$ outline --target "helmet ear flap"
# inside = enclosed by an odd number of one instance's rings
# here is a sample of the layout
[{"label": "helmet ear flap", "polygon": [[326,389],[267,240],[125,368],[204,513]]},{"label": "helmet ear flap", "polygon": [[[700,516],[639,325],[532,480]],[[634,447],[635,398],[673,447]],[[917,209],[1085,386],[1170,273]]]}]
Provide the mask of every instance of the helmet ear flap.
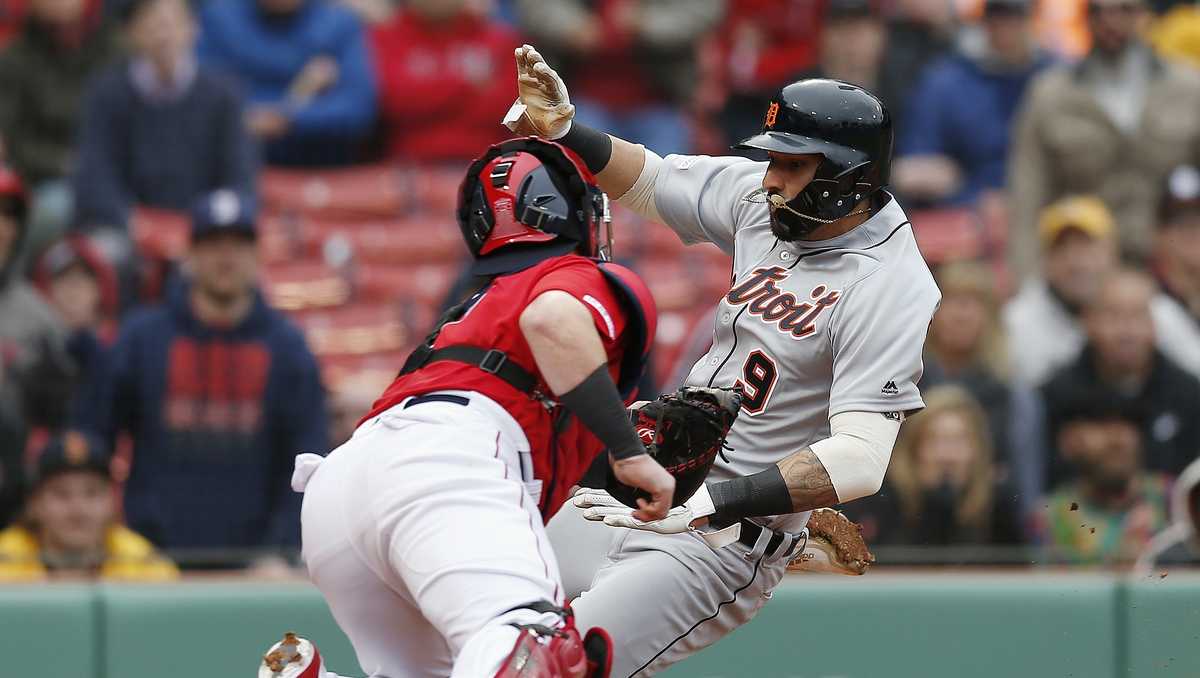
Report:
[{"label": "helmet ear flap", "polygon": [[843,174],[837,178],[839,195],[848,196],[852,194],[859,183],[860,184],[868,166],[864,165]]},{"label": "helmet ear flap", "polygon": [[486,198],[482,186],[477,184],[470,201],[466,207],[469,212],[466,216],[467,227],[465,234],[472,252],[478,252],[486,241],[494,226],[490,211],[483,208]]}]

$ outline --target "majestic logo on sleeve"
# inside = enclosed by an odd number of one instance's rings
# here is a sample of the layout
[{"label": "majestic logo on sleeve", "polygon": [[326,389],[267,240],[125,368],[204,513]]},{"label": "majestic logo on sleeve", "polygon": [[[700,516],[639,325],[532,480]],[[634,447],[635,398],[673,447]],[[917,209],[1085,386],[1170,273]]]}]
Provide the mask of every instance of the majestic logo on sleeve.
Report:
[{"label": "majestic logo on sleeve", "polygon": [[727,302],[734,306],[748,304],[749,312],[762,318],[765,322],[777,324],[779,330],[798,339],[812,334],[816,329],[815,322],[824,311],[834,305],[840,298],[841,290],[829,290],[825,284],[819,284],[810,291],[810,300],[801,301],[792,293],[779,289],[778,284],[788,278],[790,274],[786,269],[779,267],[757,268],[746,280],[730,289],[726,297]]}]

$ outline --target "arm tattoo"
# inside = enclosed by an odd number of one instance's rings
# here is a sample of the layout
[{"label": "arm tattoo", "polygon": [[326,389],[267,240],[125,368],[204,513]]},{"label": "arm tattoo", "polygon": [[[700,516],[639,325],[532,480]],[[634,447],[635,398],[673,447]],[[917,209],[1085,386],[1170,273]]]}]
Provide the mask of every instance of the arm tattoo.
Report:
[{"label": "arm tattoo", "polygon": [[806,448],[778,462],[778,466],[788,488],[794,511],[798,512],[833,506],[838,503],[838,497],[827,472],[818,457],[810,449]]}]

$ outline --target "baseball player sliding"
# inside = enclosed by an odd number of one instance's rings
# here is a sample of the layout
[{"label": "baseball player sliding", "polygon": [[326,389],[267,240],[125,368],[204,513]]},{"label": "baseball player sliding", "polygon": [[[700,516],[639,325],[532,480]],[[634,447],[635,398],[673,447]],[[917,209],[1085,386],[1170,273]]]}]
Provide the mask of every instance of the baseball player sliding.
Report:
[{"label": "baseball player sliding", "polygon": [[[609,643],[601,630],[592,628],[583,640],[573,625],[543,521],[556,511],[597,453],[605,448],[616,480],[645,493],[630,514],[648,522],[666,516],[675,486],[673,477],[646,453],[625,408],[642,373],[657,318],[647,289],[631,271],[607,262],[607,200],[579,159],[556,144],[529,137],[496,145],[470,167],[461,189],[457,221],[475,258],[473,273],[486,283],[468,299],[450,310],[360,424],[352,438],[324,459],[312,454],[299,456],[292,486],[305,493],[302,510],[303,552],[310,576],[353,645],[363,671],[382,678],[607,677]],[[259,671],[262,677],[312,678],[329,675],[312,643],[290,635],[269,651]]]},{"label": "baseball player sliding", "polygon": [[686,385],[741,388],[742,409],[729,434],[727,460],[718,460],[700,490],[665,519],[648,521],[601,490],[582,490],[550,523],[551,543],[563,559],[564,579],[586,590],[572,604],[580,630],[603,626],[614,640],[612,676],[650,676],[716,641],[755,616],[806,539],[810,511],[878,492],[903,418],[924,406],[918,390],[925,334],[940,297],[901,205],[885,190],[894,140],[890,115],[878,98],[857,86],[833,80],[803,80],[784,87],[769,103],[762,131],[737,146],[765,151],[770,160],[760,163],[738,157],[658,156],[642,147],[571,121],[574,112],[564,82],[531,46],[517,49],[519,99],[504,119],[511,129],[552,139],[578,153],[609,196],[648,219],[668,225],[687,244],[710,241],[733,257],[733,283],[715,313],[713,346],[688,374]]}]

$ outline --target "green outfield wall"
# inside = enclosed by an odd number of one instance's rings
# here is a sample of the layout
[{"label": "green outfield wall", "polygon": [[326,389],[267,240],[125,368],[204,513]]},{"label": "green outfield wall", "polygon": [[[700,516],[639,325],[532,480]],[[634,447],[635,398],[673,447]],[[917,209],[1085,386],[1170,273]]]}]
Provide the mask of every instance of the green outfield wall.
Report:
[{"label": "green outfield wall", "polygon": [[[872,573],[865,577],[808,576],[788,578],[756,620],[721,642],[662,675],[678,678],[1200,678],[1200,575],[1183,573],[1137,581],[1093,575],[1004,574],[993,575]],[[353,675],[357,669],[351,647],[332,620],[318,592],[306,585],[203,581],[158,585],[95,585],[0,586],[0,678],[253,678],[259,655],[287,629],[316,639],[331,669]]]}]

